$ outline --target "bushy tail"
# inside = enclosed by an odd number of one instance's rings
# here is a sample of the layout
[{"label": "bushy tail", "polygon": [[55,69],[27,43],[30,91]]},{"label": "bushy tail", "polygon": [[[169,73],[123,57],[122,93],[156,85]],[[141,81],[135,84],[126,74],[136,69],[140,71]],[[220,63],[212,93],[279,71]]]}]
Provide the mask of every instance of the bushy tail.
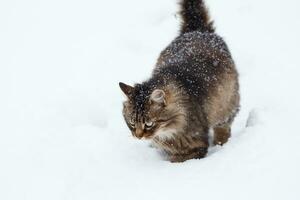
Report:
[{"label": "bushy tail", "polygon": [[204,4],[203,0],[181,0],[180,2],[181,8],[180,15],[181,13],[182,21],[181,30],[181,34],[198,30],[198,31],[203,32],[214,32],[213,22],[211,21],[210,21],[209,17],[208,12]]}]

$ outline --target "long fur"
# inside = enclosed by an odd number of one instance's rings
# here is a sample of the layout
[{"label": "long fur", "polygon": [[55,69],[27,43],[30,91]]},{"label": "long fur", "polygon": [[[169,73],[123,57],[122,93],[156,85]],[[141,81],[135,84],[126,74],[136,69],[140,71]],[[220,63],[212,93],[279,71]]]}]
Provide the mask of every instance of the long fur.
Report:
[{"label": "long fur", "polygon": [[[208,139],[209,130],[214,129],[214,144],[225,144],[230,136],[230,128],[235,116],[239,109],[239,92],[238,73],[228,48],[224,40],[214,32],[213,26],[209,19],[208,13],[202,0],[181,0],[181,13],[183,21],[181,28],[181,34],[170,43],[161,53],[150,78],[144,82],[130,86],[120,82],[120,87],[128,98],[124,103],[123,112],[124,119],[132,133],[133,137],[151,139],[157,147],[165,151],[172,162],[182,162],[189,159],[196,158],[202,158],[206,155],[209,144]],[[154,125],[147,129],[149,123]],[[158,94],[159,98],[152,98],[157,96]]]}]

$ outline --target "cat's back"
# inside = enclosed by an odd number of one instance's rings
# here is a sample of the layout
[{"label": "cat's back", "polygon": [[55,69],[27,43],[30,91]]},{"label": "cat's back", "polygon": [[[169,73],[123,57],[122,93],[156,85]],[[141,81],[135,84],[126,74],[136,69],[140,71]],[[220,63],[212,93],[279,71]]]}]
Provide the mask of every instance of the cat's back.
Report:
[{"label": "cat's back", "polygon": [[191,61],[210,60],[228,62],[232,61],[230,53],[225,42],[221,37],[214,33],[204,33],[197,31],[186,33],[181,35],[171,42],[172,43],[166,47],[161,53],[156,66],[156,69],[167,67],[174,65],[189,63],[192,64]]},{"label": "cat's back", "polygon": [[224,84],[224,75],[229,74],[231,79],[236,83],[237,74],[233,60],[226,44],[221,37],[214,33],[204,33],[197,31],[185,33],[175,39],[166,49],[162,51],[153,73],[153,77],[157,76],[161,77],[168,82],[177,82],[192,95],[201,96],[207,96],[207,94],[212,88],[216,88],[220,84]]}]

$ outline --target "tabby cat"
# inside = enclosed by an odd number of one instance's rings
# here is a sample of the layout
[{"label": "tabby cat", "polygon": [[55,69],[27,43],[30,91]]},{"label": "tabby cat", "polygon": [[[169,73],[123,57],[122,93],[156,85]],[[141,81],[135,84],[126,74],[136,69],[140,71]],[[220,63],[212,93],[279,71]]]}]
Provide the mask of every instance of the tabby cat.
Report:
[{"label": "tabby cat", "polygon": [[119,83],[121,90],[126,94],[127,98],[123,105],[123,115],[126,123],[134,136],[139,139],[150,139],[156,147],[164,151],[171,162],[182,162],[189,159],[205,157],[209,144],[208,137],[210,129],[214,131],[213,143],[221,145],[228,141],[231,133],[231,125],[235,116],[239,109],[239,93],[238,74],[236,70],[234,62],[224,40],[219,36],[216,33],[205,6],[203,0],[180,0],[182,22],[180,34],[166,49],[162,51],[150,79],[140,84],[130,86],[123,83]]}]

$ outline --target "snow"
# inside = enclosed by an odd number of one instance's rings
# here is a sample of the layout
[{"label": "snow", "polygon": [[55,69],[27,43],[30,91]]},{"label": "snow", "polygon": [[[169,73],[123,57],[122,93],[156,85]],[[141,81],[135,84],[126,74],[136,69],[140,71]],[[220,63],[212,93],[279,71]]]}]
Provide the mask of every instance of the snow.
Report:
[{"label": "snow", "polygon": [[135,140],[131,135],[122,118],[121,107],[124,97],[118,86],[119,81],[132,84],[148,78],[160,51],[177,35],[179,28],[178,8],[175,0],[129,1],[79,0],[75,1],[65,0],[42,1],[34,0],[22,1],[0,1],[0,186],[0,199],[13,200],[27,199],[31,200],[104,199],[219,199],[300,199],[299,183],[300,175],[300,151],[298,145],[300,141],[299,127],[300,97],[298,87],[300,83],[299,75],[300,15],[298,11],[300,4],[298,0],[288,0],[283,3],[279,0],[251,1],[230,0],[226,1],[214,0],[207,2],[219,34],[224,37],[230,48],[239,70],[242,96],[241,110],[235,121],[231,140],[225,146],[211,148],[207,158],[200,160],[192,160],[174,165],[164,160],[160,153],[145,142]]}]

